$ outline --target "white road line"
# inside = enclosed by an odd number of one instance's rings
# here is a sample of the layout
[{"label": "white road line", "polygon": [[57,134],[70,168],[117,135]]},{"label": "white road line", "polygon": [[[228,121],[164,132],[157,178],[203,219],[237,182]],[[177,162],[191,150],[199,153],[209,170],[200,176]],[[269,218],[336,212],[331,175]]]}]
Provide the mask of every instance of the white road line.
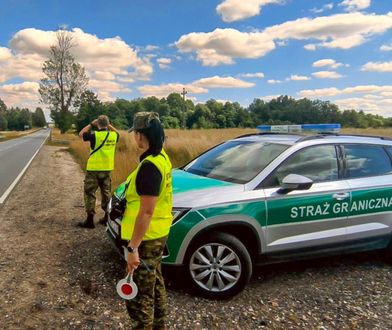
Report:
[{"label": "white road line", "polygon": [[26,165],[22,170],[17,177],[13,182],[3,194],[0,198],[0,204],[2,204],[11,192],[23,175],[31,163],[46,141],[49,135],[44,139],[44,140],[38,149]]}]

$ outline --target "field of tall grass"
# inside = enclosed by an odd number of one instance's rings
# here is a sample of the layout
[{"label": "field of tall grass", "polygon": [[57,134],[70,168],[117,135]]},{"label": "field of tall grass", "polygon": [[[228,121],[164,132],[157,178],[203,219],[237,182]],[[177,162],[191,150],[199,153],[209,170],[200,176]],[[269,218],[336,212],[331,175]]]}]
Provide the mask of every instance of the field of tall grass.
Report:
[{"label": "field of tall grass", "polygon": [[[226,140],[240,135],[257,132],[255,129],[229,129],[191,130],[169,129],[165,131],[166,139],[164,147],[168,154],[174,167],[179,167],[187,163],[192,159],[206,150]],[[120,131],[120,139],[116,149],[115,166],[112,176],[113,187],[115,187],[126,179],[126,178],[136,167],[139,162],[139,157],[142,153],[137,147],[134,141],[133,133],[128,133],[125,131]],[[76,134],[70,133],[61,135],[56,128],[52,134],[52,139],[53,143],[59,142],[63,145],[63,141],[68,141],[69,145],[69,150],[83,170],[85,168],[89,153],[89,143],[83,142]]]},{"label": "field of tall grass", "polygon": [[[185,164],[198,155],[210,148],[228,139],[245,134],[259,132],[255,129],[222,129],[194,130],[169,129],[165,131],[166,136],[165,149],[169,155],[174,167],[179,167]],[[123,181],[133,169],[137,166],[141,152],[135,145],[133,134],[125,131],[120,131],[120,140],[116,150],[115,168],[113,172],[113,187],[115,187]],[[61,135],[58,130],[53,130],[52,137],[54,141],[60,141],[65,140],[69,142],[69,150],[81,167],[85,168],[89,153],[89,143],[85,143],[75,134],[70,133]],[[382,128],[378,129],[343,129],[341,133],[371,135],[392,137],[392,128]]]}]

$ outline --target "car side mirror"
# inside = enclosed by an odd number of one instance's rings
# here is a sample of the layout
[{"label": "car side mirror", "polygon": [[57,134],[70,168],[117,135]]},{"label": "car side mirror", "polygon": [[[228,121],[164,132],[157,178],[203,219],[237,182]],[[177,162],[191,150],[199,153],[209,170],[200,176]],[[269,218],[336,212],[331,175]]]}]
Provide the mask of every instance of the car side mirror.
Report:
[{"label": "car side mirror", "polygon": [[282,182],[281,187],[278,191],[278,193],[282,194],[286,194],[287,193],[294,190],[307,190],[312,186],[314,182],[310,179],[304,176],[295,174],[290,174],[283,178]]}]

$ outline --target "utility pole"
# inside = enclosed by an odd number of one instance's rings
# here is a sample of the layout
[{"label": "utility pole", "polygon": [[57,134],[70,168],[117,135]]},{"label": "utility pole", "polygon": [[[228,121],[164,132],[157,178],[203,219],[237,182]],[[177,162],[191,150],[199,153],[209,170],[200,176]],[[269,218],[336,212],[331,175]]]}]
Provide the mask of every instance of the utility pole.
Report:
[{"label": "utility pole", "polygon": [[183,89],[183,90],[181,94],[183,99],[183,106],[182,104],[183,110],[183,114],[181,122],[181,124],[180,124],[182,128],[185,128],[185,118],[184,118],[186,110],[185,97],[187,93],[186,89],[185,88],[184,86]]},{"label": "utility pole", "polygon": [[180,93],[182,96],[185,103],[185,96],[187,93],[187,92],[184,86],[182,93]]}]

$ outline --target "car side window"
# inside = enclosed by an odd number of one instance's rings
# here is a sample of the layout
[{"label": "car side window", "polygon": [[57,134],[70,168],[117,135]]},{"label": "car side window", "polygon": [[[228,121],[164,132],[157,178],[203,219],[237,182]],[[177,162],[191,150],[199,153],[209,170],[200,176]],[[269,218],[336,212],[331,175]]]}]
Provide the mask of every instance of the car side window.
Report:
[{"label": "car side window", "polygon": [[392,159],[392,146],[388,146],[387,148],[386,146],[386,149],[388,152],[391,159]]},{"label": "car side window", "polygon": [[365,177],[382,175],[392,173],[392,166],[390,158],[382,146],[370,145],[358,145],[344,145],[345,155],[346,153],[347,175],[350,178],[358,178]]},{"label": "car side window", "polygon": [[322,145],[318,146],[314,146],[303,149],[297,152],[281,164],[267,180],[263,188],[280,186],[284,177],[290,174],[296,174],[308,177],[315,182],[332,181],[338,179],[338,161],[335,146],[331,145]]}]

